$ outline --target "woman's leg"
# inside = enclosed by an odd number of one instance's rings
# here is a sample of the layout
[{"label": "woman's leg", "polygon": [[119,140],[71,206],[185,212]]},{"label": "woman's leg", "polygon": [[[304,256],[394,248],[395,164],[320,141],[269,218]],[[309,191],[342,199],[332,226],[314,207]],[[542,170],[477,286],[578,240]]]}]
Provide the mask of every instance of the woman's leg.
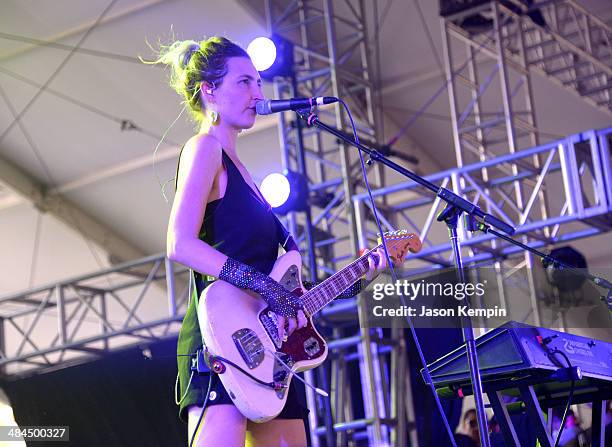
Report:
[{"label": "woman's leg", "polygon": [[304,423],[302,419],[274,419],[267,422],[258,424],[249,421],[247,425],[247,441],[246,446],[251,447],[307,447],[307,441],[305,427]]},{"label": "woman's leg", "polygon": [[[246,434],[247,422],[246,418],[240,413],[234,405],[225,404],[208,406],[201,421],[196,434],[196,438],[193,443],[193,447],[216,447],[220,446],[235,447],[244,447]],[[203,407],[193,405],[188,408],[188,430],[189,442],[191,442],[192,437]]]}]

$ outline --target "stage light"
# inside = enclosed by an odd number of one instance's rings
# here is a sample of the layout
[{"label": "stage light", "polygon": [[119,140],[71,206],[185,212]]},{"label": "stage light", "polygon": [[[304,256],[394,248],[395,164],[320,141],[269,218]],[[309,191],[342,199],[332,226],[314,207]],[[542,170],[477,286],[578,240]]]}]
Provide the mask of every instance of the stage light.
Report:
[{"label": "stage light", "polygon": [[273,41],[267,37],[257,37],[251,41],[247,48],[247,52],[252,60],[255,67],[260,72],[270,68],[276,59],[277,52],[276,47]]},{"label": "stage light", "polygon": [[292,211],[303,211],[307,208],[308,192],[308,186],[306,178],[301,174],[291,171],[285,171],[283,174],[279,173],[273,173],[265,177],[261,184],[260,189],[267,202],[271,205],[274,212],[278,214],[286,214]]},{"label": "stage light", "polygon": [[277,76],[287,77],[293,74],[294,66],[293,44],[287,40],[277,35],[272,35],[270,38],[266,37],[259,37],[252,40],[247,47],[247,51],[260,75],[263,79],[270,80]]},{"label": "stage light", "polygon": [[289,197],[290,193],[290,186],[287,177],[280,173],[271,173],[262,181],[260,189],[264,197],[273,208],[279,207],[285,203]]},{"label": "stage light", "polygon": [[[584,276],[565,269],[549,265],[546,270],[547,276],[550,283],[558,288],[562,292],[574,292],[581,288],[586,279]],[[580,270],[584,270],[588,269],[587,261],[584,255],[570,246],[561,246],[550,251],[550,256],[558,260],[563,263]]]}]

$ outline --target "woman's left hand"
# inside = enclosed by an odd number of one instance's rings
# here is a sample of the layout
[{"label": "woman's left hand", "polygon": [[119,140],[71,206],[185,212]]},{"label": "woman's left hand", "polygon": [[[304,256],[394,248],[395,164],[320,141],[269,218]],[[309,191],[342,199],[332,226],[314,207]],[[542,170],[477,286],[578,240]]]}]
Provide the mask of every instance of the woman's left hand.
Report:
[{"label": "woman's left hand", "polygon": [[365,275],[367,281],[371,281],[377,277],[387,266],[387,262],[385,254],[382,247],[374,252],[378,257],[378,261],[376,264],[374,258],[371,254],[368,258],[369,268]]}]

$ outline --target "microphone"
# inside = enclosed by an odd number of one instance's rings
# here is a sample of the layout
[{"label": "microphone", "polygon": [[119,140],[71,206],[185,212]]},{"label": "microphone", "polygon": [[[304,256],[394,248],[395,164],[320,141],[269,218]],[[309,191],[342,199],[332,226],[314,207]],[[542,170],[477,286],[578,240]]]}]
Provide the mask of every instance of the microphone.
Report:
[{"label": "microphone", "polygon": [[314,97],[310,98],[293,98],[285,100],[264,100],[256,103],[256,113],[259,115],[266,115],[279,112],[293,110],[299,110],[309,108],[316,106],[338,102],[338,98],[332,97]]}]

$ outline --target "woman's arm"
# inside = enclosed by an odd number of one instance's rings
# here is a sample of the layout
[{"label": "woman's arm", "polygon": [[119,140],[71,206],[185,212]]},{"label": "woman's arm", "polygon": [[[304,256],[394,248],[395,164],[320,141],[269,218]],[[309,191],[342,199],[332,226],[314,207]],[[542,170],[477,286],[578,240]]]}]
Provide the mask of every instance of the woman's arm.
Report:
[{"label": "woman's arm", "polygon": [[182,151],[180,167],[178,173],[177,188],[168,224],[167,237],[167,256],[172,260],[185,265],[200,273],[218,277],[222,267],[228,257],[198,238],[203,220],[207,203],[214,185],[214,180],[222,166],[222,152],[220,143],[214,138],[207,135],[198,135],[190,140]]},{"label": "woman's arm", "polygon": [[198,238],[205,212],[206,204],[213,188],[216,175],[222,165],[222,153],[220,145],[214,137],[198,136],[187,143],[181,157],[181,166],[178,173],[177,189],[168,225],[167,242],[167,256],[172,260],[183,264],[198,272],[216,277],[238,287],[255,291],[269,304],[271,310],[278,315],[278,325],[279,337],[283,340],[286,320],[288,324],[288,335],[298,327],[304,327],[307,322],[302,310],[303,305],[299,297],[288,291],[273,279],[249,266],[228,257]]}]

